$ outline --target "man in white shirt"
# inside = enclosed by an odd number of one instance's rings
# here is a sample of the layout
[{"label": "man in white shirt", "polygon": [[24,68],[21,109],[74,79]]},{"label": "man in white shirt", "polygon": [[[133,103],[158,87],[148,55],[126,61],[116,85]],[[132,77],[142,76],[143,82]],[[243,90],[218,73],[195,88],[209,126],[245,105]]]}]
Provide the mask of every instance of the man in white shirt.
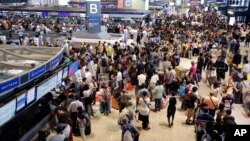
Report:
[{"label": "man in white shirt", "polygon": [[242,70],[242,73],[246,73],[246,74],[250,72],[250,65],[247,59],[244,63]]},{"label": "man in white shirt", "polygon": [[77,133],[77,121],[78,107],[82,107],[80,108],[84,109],[83,103],[80,101],[79,102],[79,97],[75,96],[74,98],[75,100],[71,102],[67,109],[70,113],[71,118],[72,122],[73,133]]},{"label": "man in white shirt", "polygon": [[137,76],[138,84],[139,88],[142,84],[145,84],[146,80],[146,75],[144,71],[142,74],[141,72],[141,74]]},{"label": "man in white shirt", "polygon": [[156,85],[156,84],[159,79],[159,77],[156,71],[155,71],[153,75],[150,80],[149,90],[153,90]]},{"label": "man in white shirt", "polygon": [[123,79],[121,70],[117,72],[117,75],[116,80],[118,84],[120,89],[123,89]]},{"label": "man in white shirt", "polygon": [[85,73],[86,82],[87,84],[91,84],[90,83],[92,79],[92,74],[87,67]]}]

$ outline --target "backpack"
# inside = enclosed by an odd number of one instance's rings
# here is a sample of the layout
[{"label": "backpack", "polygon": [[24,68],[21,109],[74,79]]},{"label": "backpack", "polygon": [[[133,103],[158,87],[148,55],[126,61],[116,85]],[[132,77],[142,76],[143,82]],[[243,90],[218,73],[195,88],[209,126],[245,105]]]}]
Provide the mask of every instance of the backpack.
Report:
[{"label": "backpack", "polygon": [[108,66],[107,61],[104,57],[103,59],[102,57],[101,62],[102,67],[107,67]]},{"label": "backpack", "polygon": [[178,94],[182,97],[185,95],[186,89],[187,86],[185,85],[183,86],[178,90]]},{"label": "backpack", "polygon": [[122,141],[133,141],[133,138],[131,132],[127,129],[124,134],[123,137]]},{"label": "backpack", "polygon": [[109,98],[108,99],[108,94],[107,90],[104,90],[103,97],[104,101],[106,101],[107,102]]},{"label": "backpack", "polygon": [[202,141],[212,141],[212,137],[204,130],[205,133],[202,135],[201,140]]}]

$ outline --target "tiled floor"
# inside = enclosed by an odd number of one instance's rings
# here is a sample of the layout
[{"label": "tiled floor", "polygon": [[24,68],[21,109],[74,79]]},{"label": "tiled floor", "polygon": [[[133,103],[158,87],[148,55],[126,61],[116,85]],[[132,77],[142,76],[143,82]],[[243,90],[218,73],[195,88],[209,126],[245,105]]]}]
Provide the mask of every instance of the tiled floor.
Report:
[{"label": "tiled floor", "polygon": [[[173,128],[167,127],[166,109],[156,113],[152,112],[150,114],[150,126],[152,128],[148,131],[141,130],[140,141],[183,141],[183,140],[190,141],[195,141],[194,126],[184,125],[185,117],[185,112],[183,111],[177,110]],[[94,106],[96,111],[95,115],[92,119],[92,131],[91,135],[87,136],[87,140],[92,141],[121,141],[121,131],[119,126],[117,122],[119,115],[117,110],[113,109],[111,114],[108,116],[99,115],[101,114],[98,111],[98,106]],[[239,124],[250,124],[250,118],[247,118],[241,105],[234,105],[233,114],[236,118],[236,122]],[[206,84],[201,81],[199,91],[202,96],[208,95],[208,91],[209,89],[207,84]],[[182,58],[181,62],[181,66],[187,70],[190,66],[191,60]],[[81,141],[80,137],[75,137],[75,141]],[[178,103],[178,107],[180,107],[180,100]],[[191,59],[196,61],[196,58]]]}]

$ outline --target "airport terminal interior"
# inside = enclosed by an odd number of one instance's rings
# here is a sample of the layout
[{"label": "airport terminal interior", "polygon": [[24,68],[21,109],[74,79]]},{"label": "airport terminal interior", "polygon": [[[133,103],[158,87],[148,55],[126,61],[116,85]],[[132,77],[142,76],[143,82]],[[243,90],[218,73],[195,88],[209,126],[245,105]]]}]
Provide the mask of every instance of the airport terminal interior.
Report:
[{"label": "airport terminal interior", "polygon": [[250,0],[0,0],[0,141],[7,141],[168,141],[234,141],[238,140],[233,129],[242,125],[250,125],[250,9]]}]

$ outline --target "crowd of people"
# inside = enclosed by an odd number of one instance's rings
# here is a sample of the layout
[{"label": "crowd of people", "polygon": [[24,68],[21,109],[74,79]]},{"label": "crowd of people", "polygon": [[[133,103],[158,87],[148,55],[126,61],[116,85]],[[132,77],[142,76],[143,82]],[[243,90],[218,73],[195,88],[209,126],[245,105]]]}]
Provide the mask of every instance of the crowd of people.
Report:
[{"label": "crowd of people", "polygon": [[[83,141],[86,140],[85,134],[91,133],[91,116],[95,116],[92,106],[99,104],[101,114],[108,116],[112,111],[110,102],[113,97],[119,101],[119,113],[118,122],[121,127],[122,132],[121,141],[138,141],[140,134],[135,122],[141,121],[143,129],[150,132],[150,111],[158,112],[165,107],[164,103],[167,103],[167,121],[170,128],[174,126],[174,120],[177,107],[178,97],[181,97],[181,109],[186,112],[186,119],[185,123],[188,125],[194,125],[196,134],[196,141],[202,141],[206,140],[211,141],[229,141],[230,137],[227,131],[228,126],[237,124],[234,117],[231,114],[234,108],[234,104],[244,104],[247,113],[250,117],[250,98],[249,79],[250,67],[249,60],[250,56],[248,51],[242,54],[242,50],[248,50],[250,39],[250,25],[236,23],[234,26],[229,26],[223,16],[215,12],[206,12],[196,8],[191,8],[188,15],[161,15],[153,14],[150,21],[137,28],[127,26],[123,27],[128,30],[137,30],[137,35],[136,42],[129,44],[123,41],[112,44],[104,42],[100,42],[95,46],[83,42],[79,47],[73,47],[66,41],[62,46],[67,50],[63,58],[62,63],[67,64],[71,61],[79,61],[79,68],[74,76],[65,80],[66,86],[64,93],[68,98],[64,107],[58,106],[53,114],[57,116],[57,121],[56,134],[49,135],[47,141],[62,141],[66,139],[72,141],[74,135],[80,135]],[[16,28],[19,33],[26,29],[32,30],[38,33],[47,32],[52,29],[41,23],[23,25],[22,20],[15,25],[10,21],[2,20],[0,27],[6,29]],[[176,71],[182,63],[182,58],[187,58],[192,59],[189,70],[181,70],[181,72],[185,72],[183,76]],[[208,83],[210,91],[206,94],[199,94],[200,83]],[[133,85],[135,92],[135,98],[128,96],[128,89]],[[106,80],[100,80],[100,74],[107,74]],[[90,71],[89,67],[89,63],[93,63],[94,71]],[[67,26],[64,27],[70,32],[76,31]],[[136,110],[132,109],[135,105]],[[198,60],[194,60],[197,56]]]}]

